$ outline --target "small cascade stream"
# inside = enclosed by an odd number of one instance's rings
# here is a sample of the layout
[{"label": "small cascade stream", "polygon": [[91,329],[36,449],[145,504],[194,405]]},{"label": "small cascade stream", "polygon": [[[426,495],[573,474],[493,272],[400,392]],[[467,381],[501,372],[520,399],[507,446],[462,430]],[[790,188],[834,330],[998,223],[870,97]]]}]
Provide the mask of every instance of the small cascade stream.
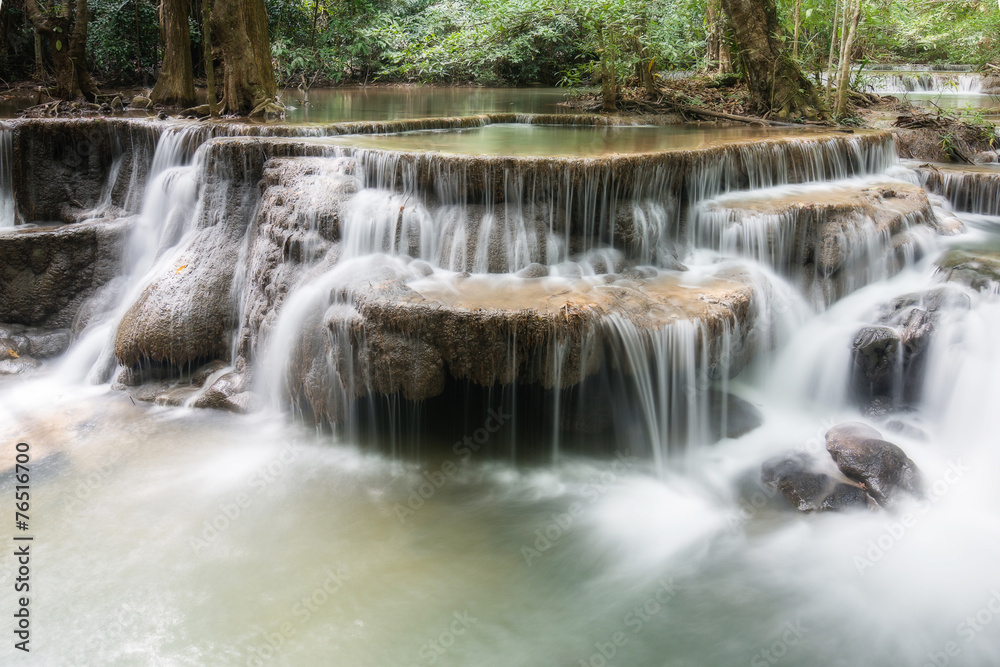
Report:
[{"label": "small cascade stream", "polygon": [[[461,140],[540,121],[558,136],[553,119],[496,115],[460,121],[425,121],[452,150],[414,151],[414,128],[392,124],[255,128],[178,123],[114,130],[84,211],[60,211],[39,197],[36,208],[79,220],[54,230],[113,230],[117,242],[113,273],[59,326],[73,335],[68,351],[22,376],[0,375],[0,429],[9,440],[32,442],[38,539],[37,648],[47,664],[420,665],[924,665],[949,655],[974,666],[1000,663],[998,485],[1000,273],[991,284],[987,256],[1000,250],[995,172],[986,167],[951,173],[900,162],[892,139],[876,134],[678,135],[676,150],[617,151],[650,128],[605,126],[591,157],[463,152]],[[905,450],[925,475],[927,495],[885,511],[794,513],[760,479],[761,461],[790,450],[825,455],[825,431],[843,421],[865,421]],[[0,226],[26,208],[10,183],[16,135],[0,127]],[[901,341],[876,369],[860,367],[858,342],[867,330],[890,331]],[[0,562],[0,579],[14,571],[10,558]]]}]

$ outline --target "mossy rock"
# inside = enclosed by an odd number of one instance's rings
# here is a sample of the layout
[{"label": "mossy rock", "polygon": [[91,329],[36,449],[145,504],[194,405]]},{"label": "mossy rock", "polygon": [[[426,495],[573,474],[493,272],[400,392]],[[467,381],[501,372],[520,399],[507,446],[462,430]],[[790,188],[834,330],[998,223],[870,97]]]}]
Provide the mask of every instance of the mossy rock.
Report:
[{"label": "mossy rock", "polygon": [[937,261],[938,271],[946,275],[947,280],[961,283],[978,290],[990,290],[1000,286],[1000,252],[960,250],[955,249],[947,252]]}]

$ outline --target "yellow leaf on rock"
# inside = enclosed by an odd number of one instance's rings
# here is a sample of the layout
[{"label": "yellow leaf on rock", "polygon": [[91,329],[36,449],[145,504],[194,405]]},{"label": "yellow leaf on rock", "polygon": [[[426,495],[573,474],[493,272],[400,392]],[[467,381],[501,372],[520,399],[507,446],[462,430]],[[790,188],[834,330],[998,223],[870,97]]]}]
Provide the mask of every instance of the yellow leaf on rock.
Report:
[{"label": "yellow leaf on rock", "polygon": [[183,270],[188,266],[186,263],[185,265],[181,265],[175,272],[175,273],[179,273]]},{"label": "yellow leaf on rock", "polygon": [[8,349],[8,354],[13,358],[19,358],[19,356],[15,350],[13,349]]}]

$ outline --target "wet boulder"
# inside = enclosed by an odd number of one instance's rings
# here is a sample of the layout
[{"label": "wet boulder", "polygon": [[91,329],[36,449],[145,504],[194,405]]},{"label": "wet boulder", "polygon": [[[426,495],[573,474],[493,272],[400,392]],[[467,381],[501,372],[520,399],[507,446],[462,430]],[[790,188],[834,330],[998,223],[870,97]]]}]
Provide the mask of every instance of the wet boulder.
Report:
[{"label": "wet boulder", "polygon": [[820,507],[821,511],[841,511],[851,509],[863,509],[872,507],[873,502],[863,489],[856,485],[839,482],[834,485],[832,490],[824,499]]},{"label": "wet boulder", "polygon": [[923,492],[920,472],[915,463],[909,459],[903,450],[893,443],[883,440],[880,432],[862,423],[844,423],[831,428],[826,435],[826,446],[834,461],[845,476],[863,485],[870,496],[882,506],[890,505],[902,492],[917,496]]},{"label": "wet boulder", "polygon": [[761,469],[761,481],[769,487],[776,490],[797,509],[804,512],[827,511],[838,511],[856,508],[867,508],[873,504],[861,487],[854,484],[838,480],[832,476],[821,471],[820,463],[808,454],[797,452],[793,452],[774,457],[764,462]]},{"label": "wet boulder", "polygon": [[886,393],[897,370],[900,344],[900,335],[896,330],[885,326],[872,326],[861,329],[852,342],[854,361],[864,379],[871,387],[874,394]]},{"label": "wet boulder", "polygon": [[153,362],[181,369],[213,359],[228,358],[230,349],[230,333],[235,325],[235,304],[230,290],[234,272],[233,258],[239,253],[222,226],[215,226],[200,231],[192,243],[144,289],[122,318],[115,337],[115,355],[123,365],[134,367],[144,363]]},{"label": "wet boulder", "polygon": [[823,473],[815,471],[815,463],[808,455],[793,453],[772,458],[763,463],[761,471],[761,481],[778,491],[797,509],[805,512],[818,511],[835,484],[831,477]]},{"label": "wet boulder", "polygon": [[715,440],[726,438],[738,438],[760,427],[763,423],[763,415],[756,407],[747,401],[735,395],[712,390],[709,396],[709,422],[712,427],[712,434]]},{"label": "wet boulder", "polygon": [[941,312],[948,309],[968,309],[971,304],[968,295],[954,286],[945,286],[924,292],[906,294],[889,301],[880,308],[873,325],[860,329],[852,342],[853,380],[855,396],[872,416],[886,416],[899,408],[890,397],[900,397],[906,402],[919,401],[919,391],[922,386],[928,350]]}]

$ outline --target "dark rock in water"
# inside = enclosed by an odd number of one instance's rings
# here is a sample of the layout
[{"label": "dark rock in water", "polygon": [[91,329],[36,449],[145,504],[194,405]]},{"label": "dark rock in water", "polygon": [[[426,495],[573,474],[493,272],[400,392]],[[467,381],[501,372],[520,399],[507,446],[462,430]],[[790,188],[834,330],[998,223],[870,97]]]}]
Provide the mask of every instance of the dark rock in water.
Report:
[{"label": "dark rock in water", "polygon": [[821,510],[828,511],[839,511],[849,509],[854,509],[869,508],[875,504],[862,488],[851,484],[841,483],[836,483],[832,491],[823,501],[821,506]]},{"label": "dark rock in water", "polygon": [[817,511],[821,509],[825,500],[835,485],[835,481],[828,475],[814,471],[815,461],[807,455],[796,453],[771,458],[762,465],[761,480],[766,484],[778,490],[798,510],[806,512]]},{"label": "dark rock in water", "polygon": [[919,496],[922,491],[920,473],[915,463],[907,457],[904,451],[893,443],[885,441],[877,430],[860,423],[844,423],[830,429],[826,435],[827,449],[842,472],[849,478],[863,484],[868,493],[882,506],[891,504],[900,491]]},{"label": "dark rock in water", "polygon": [[893,409],[893,402],[891,398],[886,396],[874,396],[864,407],[864,414],[873,419],[882,419],[889,415]]},{"label": "dark rock in water", "polygon": [[713,429],[713,435],[716,439],[729,438],[739,438],[763,425],[763,415],[757,408],[745,400],[732,394],[712,391],[709,398],[709,421]]},{"label": "dark rock in water", "polygon": [[860,486],[840,481],[820,471],[818,462],[806,453],[794,452],[769,459],[761,467],[761,482],[778,491],[797,509],[804,512],[825,511],[837,511],[875,507],[875,503]]},{"label": "dark rock in water", "polygon": [[888,431],[899,434],[912,439],[919,440],[928,440],[929,436],[923,428],[902,419],[893,419],[885,422],[884,426]]},{"label": "dark rock in water", "polygon": [[946,286],[921,293],[907,294],[894,299],[880,308],[877,318],[877,325],[863,328],[857,334],[853,342],[854,390],[859,401],[866,406],[866,413],[873,417],[881,417],[901,407],[893,403],[893,397],[908,402],[919,401],[919,391],[922,386],[927,354],[941,310],[971,307],[968,295],[954,286]]},{"label": "dark rock in water", "polygon": [[53,328],[69,327],[81,306],[99,287],[113,278],[118,273],[120,252],[128,227],[127,221],[97,222],[51,228],[37,228],[0,235],[0,302],[3,306],[3,318],[8,322]]},{"label": "dark rock in water", "polygon": [[854,362],[862,372],[866,381],[871,385],[873,393],[883,393],[890,384],[898,367],[897,360],[899,356],[900,336],[894,329],[883,326],[878,327],[867,327],[858,332],[853,342]]}]

